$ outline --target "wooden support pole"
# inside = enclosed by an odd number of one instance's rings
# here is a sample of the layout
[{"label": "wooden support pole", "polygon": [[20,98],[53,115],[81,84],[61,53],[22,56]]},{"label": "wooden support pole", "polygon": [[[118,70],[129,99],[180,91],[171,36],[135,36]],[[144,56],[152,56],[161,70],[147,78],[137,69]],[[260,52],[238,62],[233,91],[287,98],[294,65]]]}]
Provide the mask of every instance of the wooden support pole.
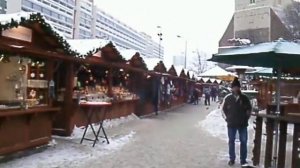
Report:
[{"label": "wooden support pole", "polygon": [[73,100],[73,96],[74,80],[75,72],[73,63],[67,63],[66,74],[67,79],[65,85],[64,105],[63,109],[65,122],[66,125],[65,126],[66,133],[67,135],[71,135],[74,126],[70,124],[72,124],[71,119],[73,117],[71,117],[74,113]]},{"label": "wooden support pole", "polygon": [[261,117],[256,117],[256,121],[255,136],[254,142],[253,155],[253,164],[256,166],[260,164],[261,147],[262,133],[263,118]]},{"label": "wooden support pole", "polygon": [[273,145],[274,129],[274,120],[272,119],[267,119],[266,126],[267,139],[266,142],[265,159],[265,167],[267,168],[271,167],[272,159],[273,149]]},{"label": "wooden support pole", "polygon": [[278,160],[278,164],[277,168],[285,168],[286,151],[287,132],[287,123],[288,122],[282,121],[281,120],[279,129],[280,131],[279,143]]},{"label": "wooden support pole", "polygon": [[300,166],[300,124],[294,124],[294,128],[293,143],[292,161],[292,168],[299,168]]}]

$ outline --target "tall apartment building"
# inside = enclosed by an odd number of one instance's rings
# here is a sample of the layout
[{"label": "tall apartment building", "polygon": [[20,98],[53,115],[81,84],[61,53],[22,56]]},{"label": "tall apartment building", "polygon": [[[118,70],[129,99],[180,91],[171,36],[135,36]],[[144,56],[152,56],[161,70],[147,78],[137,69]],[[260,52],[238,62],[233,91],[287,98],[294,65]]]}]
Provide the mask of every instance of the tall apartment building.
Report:
[{"label": "tall apartment building", "polygon": [[287,26],[290,26],[285,23],[284,13],[283,10],[286,6],[292,2],[292,0],[235,0],[235,12],[223,36],[219,42],[220,49],[221,49],[227,46],[233,46],[228,40],[241,38],[242,39],[250,39],[251,43],[255,43],[268,42],[276,40],[280,38],[291,39],[292,35]]},{"label": "tall apartment building", "polygon": [[75,17],[74,22],[75,20],[74,38],[84,39],[88,39],[93,38],[94,19],[93,7],[94,5],[93,0],[76,0],[75,15]]},{"label": "tall apartment building", "polygon": [[0,0],[0,14],[5,14],[7,9],[7,4],[6,0]]},{"label": "tall apartment building", "polygon": [[67,38],[71,38],[73,37],[74,21],[74,16],[75,0],[7,0],[7,13],[13,13],[22,11],[35,12],[39,12],[43,14],[47,19],[53,22],[54,27],[55,27],[64,34]]},{"label": "tall apartment building", "polygon": [[124,49],[132,49],[136,50],[146,57],[154,57],[163,59],[164,52],[164,48],[156,42],[147,34],[139,32],[95,6],[94,0],[0,0],[0,12],[3,5],[4,7],[7,2],[7,13],[11,13],[23,11],[34,12],[40,12],[49,20],[53,22],[54,26],[68,38],[84,39],[95,38],[103,38],[111,41],[115,43],[117,47]]}]

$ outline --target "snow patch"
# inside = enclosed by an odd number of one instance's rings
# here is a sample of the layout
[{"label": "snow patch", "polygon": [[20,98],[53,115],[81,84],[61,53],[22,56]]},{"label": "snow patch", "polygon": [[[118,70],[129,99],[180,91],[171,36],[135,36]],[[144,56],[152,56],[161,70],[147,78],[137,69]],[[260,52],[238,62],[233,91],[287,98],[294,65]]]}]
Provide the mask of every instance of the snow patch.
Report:
[{"label": "snow patch", "polygon": [[222,114],[220,109],[217,109],[209,113],[204,120],[199,122],[197,125],[197,127],[200,127],[206,131],[214,137],[220,138],[221,139],[225,141],[227,141],[227,124],[225,120],[223,119]]},{"label": "snow patch", "polygon": [[[132,114],[130,115],[125,117],[121,117],[116,119],[108,119],[103,122],[104,129],[105,128],[112,128],[117,127],[121,125],[132,121],[140,119],[134,114]],[[74,126],[73,132],[72,133],[70,137],[59,137],[55,136],[56,138],[65,139],[80,139],[82,136],[84,132],[84,126],[80,127]],[[97,124],[93,124],[93,127],[96,129],[94,130],[98,130],[98,129],[100,125],[96,123]],[[87,131],[87,134],[92,134],[92,129],[89,128]]]},{"label": "snow patch", "polygon": [[41,153],[39,153],[25,157],[5,163],[0,164],[0,168],[11,168],[15,167],[30,168],[41,168],[46,167],[50,168],[69,167],[82,167],[83,161],[88,162],[99,158],[105,155],[107,155],[119,150],[125,145],[131,142],[136,132],[131,131],[126,135],[120,136],[116,138],[110,139],[110,144],[98,144],[93,148],[91,144],[93,142],[86,142],[90,144],[82,143],[84,144],[79,144],[78,140],[74,141],[67,141],[57,140],[60,141],[55,147],[50,147],[46,150]]},{"label": "snow patch", "polygon": [[[228,140],[227,129],[227,124],[222,115],[221,109],[216,109],[208,114],[204,120],[199,122],[196,126],[201,128],[208,132],[212,136],[220,139],[226,141]],[[253,128],[253,124],[252,120],[249,120],[249,125],[248,130],[249,128],[251,129]]]}]

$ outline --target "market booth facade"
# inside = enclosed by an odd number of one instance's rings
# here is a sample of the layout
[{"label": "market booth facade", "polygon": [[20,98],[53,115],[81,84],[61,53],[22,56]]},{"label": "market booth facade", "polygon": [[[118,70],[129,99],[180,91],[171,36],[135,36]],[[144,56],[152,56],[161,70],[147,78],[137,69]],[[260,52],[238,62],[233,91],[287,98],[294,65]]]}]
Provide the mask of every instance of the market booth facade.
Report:
[{"label": "market booth facade", "polygon": [[46,144],[51,140],[52,122],[54,117],[61,109],[55,106],[56,90],[56,85],[55,74],[59,73],[56,70],[61,61],[71,59],[70,55],[78,55],[71,50],[63,37],[59,35],[51,25],[40,14],[30,13],[16,13],[18,14],[2,15],[0,18],[1,22],[0,51],[0,72],[0,87],[1,91],[0,98],[0,135],[0,155],[6,154]]},{"label": "market booth facade", "polygon": [[[275,78],[268,79],[267,82],[260,81],[257,86],[264,90],[259,92],[259,96],[263,96],[267,97],[259,102],[261,108],[266,108],[266,112],[256,112],[251,115],[256,116],[255,125],[255,132],[253,154],[253,163],[255,166],[262,165],[265,167],[275,167],[282,168],[287,167],[298,168],[300,164],[300,155],[299,151],[300,145],[299,141],[300,137],[300,117],[299,112],[300,108],[298,94],[299,96],[299,82],[293,80],[293,75],[296,71],[299,76],[300,46],[298,43],[286,41],[281,39],[274,42],[264,43],[237,48],[226,52],[214,55],[211,60],[213,61],[230,64],[234,64],[266,67],[275,69],[273,70]],[[287,147],[288,136],[288,126],[294,126],[291,135],[293,144],[290,152]],[[263,125],[264,121],[266,128],[266,138],[263,138]],[[263,164],[261,159],[263,146],[265,147]]]},{"label": "market booth facade", "polygon": [[[65,98],[62,102],[63,109],[60,114],[56,116],[54,123],[55,128],[54,128],[53,133],[59,135],[70,136],[75,126],[78,127],[87,125],[87,119],[86,112],[80,108],[80,103],[99,103],[103,102],[112,104],[110,107],[96,109],[96,114],[91,119],[91,123],[98,123],[105,119],[112,119],[130,115],[131,114],[136,112],[136,105],[139,100],[139,96],[130,89],[130,68],[125,59],[120,54],[113,44],[114,43],[109,42],[105,45],[99,41],[96,48],[88,50],[85,54],[85,59],[80,62],[74,62],[72,68],[68,68],[67,73],[67,81],[70,81],[65,89],[64,98]],[[83,43],[88,43],[92,40],[79,40]],[[105,117],[100,117],[103,112],[106,113]],[[92,39],[93,44],[97,42]]]}]

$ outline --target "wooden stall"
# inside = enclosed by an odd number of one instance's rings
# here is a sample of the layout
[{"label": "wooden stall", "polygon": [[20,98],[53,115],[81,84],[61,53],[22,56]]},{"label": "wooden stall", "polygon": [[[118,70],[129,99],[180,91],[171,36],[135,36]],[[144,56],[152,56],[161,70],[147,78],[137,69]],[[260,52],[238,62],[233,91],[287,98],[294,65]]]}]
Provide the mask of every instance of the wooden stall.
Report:
[{"label": "wooden stall", "polygon": [[168,73],[170,76],[170,80],[173,87],[172,88],[172,98],[171,105],[172,107],[177,106],[179,106],[185,103],[185,98],[183,94],[181,94],[181,93],[183,89],[182,80],[178,75],[174,66],[172,65],[168,71]]},{"label": "wooden stall", "polygon": [[[261,80],[255,84],[259,89],[259,104],[260,108],[266,109],[266,113],[258,113],[252,114],[256,117],[255,126],[255,134],[253,154],[253,161],[254,165],[262,164],[266,167],[270,167],[272,163],[273,146],[275,142],[274,133],[276,129],[276,123],[279,123],[279,142],[278,149],[277,166],[279,168],[283,168],[287,167],[287,162],[291,162],[291,168],[298,168],[300,164],[299,150],[300,146],[299,140],[300,136],[300,107],[299,100],[300,96],[299,92],[300,88],[300,81],[293,78],[288,77],[288,78],[283,79],[280,86],[281,90],[280,107],[280,113],[279,117],[275,115],[276,111],[275,98],[275,79]],[[293,126],[293,133],[292,131],[293,143],[292,150],[289,155],[293,157],[286,157],[289,151],[287,149],[287,137],[288,125]],[[262,148],[263,138],[263,124],[264,120],[266,123],[266,145],[264,150],[265,154],[264,163],[261,163]]]},{"label": "wooden stall", "polygon": [[181,80],[180,81],[180,97],[183,97],[183,102],[185,102],[185,104],[188,100],[188,95],[189,97],[187,90],[188,77],[184,70],[185,69],[182,69],[179,76]]},{"label": "wooden stall", "polygon": [[67,43],[40,14],[24,13],[16,13],[18,14],[0,15],[1,24],[0,25],[1,32],[0,39],[0,87],[1,91],[0,96],[0,155],[6,154],[27,149],[46,144],[51,140],[52,121],[55,114],[62,110],[53,103],[56,96],[56,85],[55,74],[57,74],[57,68],[62,61],[73,59],[72,56],[78,56],[75,52],[70,49]]},{"label": "wooden stall", "polygon": [[[80,110],[79,105],[79,101],[94,102],[112,102],[112,107],[98,110],[100,114],[102,110],[107,110],[106,119],[111,119],[129,115],[136,112],[136,105],[139,99],[138,95],[130,91],[129,81],[130,79],[130,71],[134,69],[130,67],[125,59],[121,56],[119,52],[111,42],[110,42],[104,46],[100,46],[87,54],[87,57],[81,62],[74,62],[66,71],[67,76],[66,77],[69,82],[62,90],[64,90],[63,97],[65,98],[59,102],[63,107],[62,112],[57,115],[55,119],[53,133],[60,135],[67,136],[71,134],[75,126],[85,126],[87,121],[84,111]],[[91,122],[98,123],[100,118],[95,115]],[[85,43],[89,43],[87,39]]]}]

